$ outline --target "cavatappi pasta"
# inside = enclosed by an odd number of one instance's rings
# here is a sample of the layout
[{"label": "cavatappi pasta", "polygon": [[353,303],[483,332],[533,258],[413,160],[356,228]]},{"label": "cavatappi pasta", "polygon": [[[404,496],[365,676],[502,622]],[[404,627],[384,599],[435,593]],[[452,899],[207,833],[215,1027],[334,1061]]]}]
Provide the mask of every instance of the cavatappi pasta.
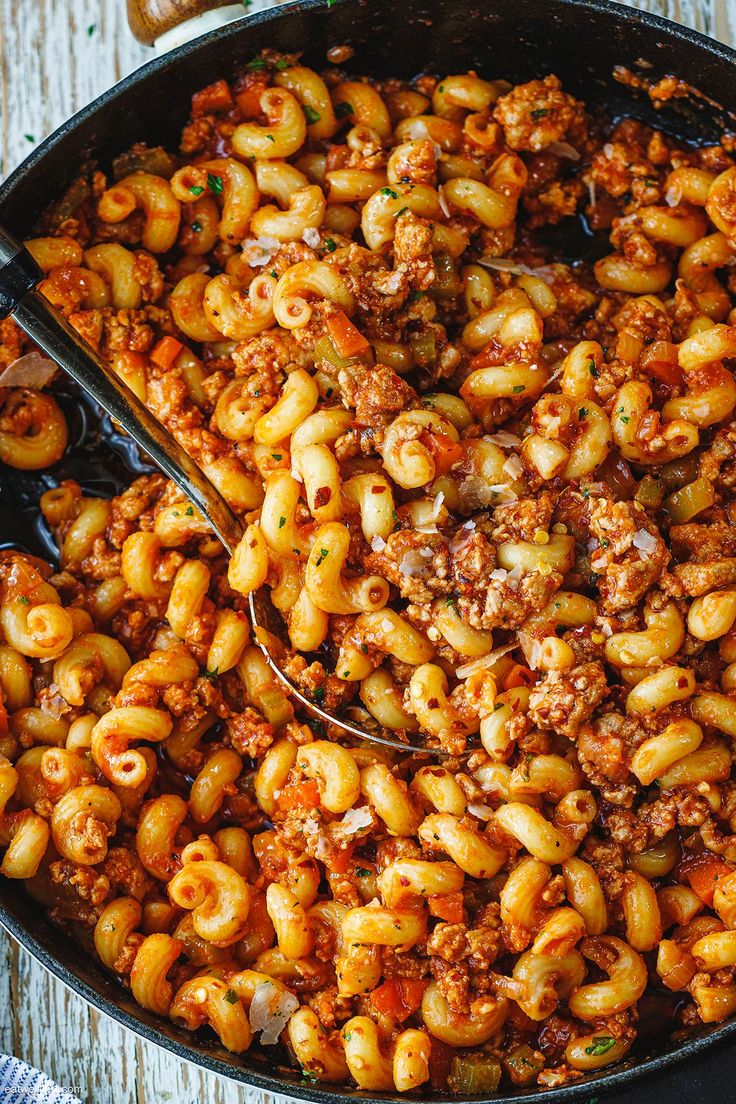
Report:
[{"label": "cavatappi pasta", "polygon": [[[490,73],[374,83],[266,53],[232,83],[221,80],[196,95],[178,153],[138,147],[72,188],[28,245],[45,273],[42,289],[193,456],[243,519],[244,537],[230,563],[202,517],[161,475],[143,475],[110,499],[54,474],[72,437],[45,364],[10,321],[1,325],[0,460],[25,472],[51,467],[39,508],[59,551],[55,564],[6,548],[0,561],[0,874],[22,880],[58,925],[79,934],[142,1006],[189,1030],[213,1033],[232,1054],[268,1046],[307,1078],[373,1091],[436,1088],[487,1095],[501,1084],[557,1086],[618,1061],[636,1045],[639,1010],[651,987],[672,997],[660,1029],[718,1022],[736,1012],[736,794],[732,771],[736,718],[736,357],[734,155],[730,141],[697,150],[634,120],[603,127],[550,76],[514,88]],[[297,711],[250,636],[245,596],[266,585],[291,639],[288,673],[313,701],[441,748],[444,758],[352,745]],[[565,264],[551,250],[547,228],[586,218],[593,252]]]}]

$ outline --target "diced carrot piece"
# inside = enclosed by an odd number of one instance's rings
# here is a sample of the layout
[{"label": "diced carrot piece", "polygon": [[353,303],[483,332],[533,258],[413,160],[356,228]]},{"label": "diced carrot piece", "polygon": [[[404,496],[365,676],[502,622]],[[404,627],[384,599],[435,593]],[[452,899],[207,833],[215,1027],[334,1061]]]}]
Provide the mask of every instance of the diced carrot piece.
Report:
[{"label": "diced carrot piece", "polygon": [[713,903],[713,899],[718,881],[726,877],[734,872],[734,867],[727,863],[715,858],[705,860],[693,866],[686,871],[685,876],[694,892],[710,907]]},{"label": "diced carrot piece", "polygon": [[184,347],[182,343],[170,336],[166,336],[159,341],[151,352],[150,357],[151,361],[164,370],[168,370]]},{"label": "diced carrot piece", "polygon": [[261,115],[260,98],[270,83],[270,72],[266,68],[247,72],[237,86],[236,96],[237,106],[246,118],[253,118]]},{"label": "diced carrot piece", "polygon": [[429,450],[434,461],[437,474],[443,474],[449,471],[453,465],[462,461],[465,456],[465,451],[461,443],[453,441],[448,435],[441,432],[431,431],[426,431],[421,434],[421,441]]},{"label": "diced carrot piece", "polygon": [[404,1021],[419,1008],[425,991],[428,986],[429,982],[423,979],[399,978],[392,978],[387,980],[371,993],[371,1002],[379,1013],[391,1016],[400,1022]]},{"label": "diced carrot piece", "polygon": [[228,111],[233,105],[233,98],[229,87],[226,81],[221,79],[195,93],[192,98],[192,116],[199,117],[216,112]]},{"label": "diced carrot piece", "polygon": [[508,690],[514,688],[534,685],[535,677],[532,671],[518,663],[514,663],[504,678],[502,684],[504,690]]},{"label": "diced carrot piece", "polygon": [[346,357],[356,356],[366,351],[369,347],[369,342],[357,329],[347,317],[343,311],[339,311],[327,319],[327,329],[339,356]]},{"label": "diced carrot piece", "polygon": [[461,890],[452,893],[430,896],[428,902],[430,914],[455,925],[463,922],[463,913],[464,899]]},{"label": "diced carrot piece", "polygon": [[297,808],[317,808],[320,803],[319,789],[316,781],[310,779],[284,787],[278,797],[277,802],[280,811],[286,811]]}]

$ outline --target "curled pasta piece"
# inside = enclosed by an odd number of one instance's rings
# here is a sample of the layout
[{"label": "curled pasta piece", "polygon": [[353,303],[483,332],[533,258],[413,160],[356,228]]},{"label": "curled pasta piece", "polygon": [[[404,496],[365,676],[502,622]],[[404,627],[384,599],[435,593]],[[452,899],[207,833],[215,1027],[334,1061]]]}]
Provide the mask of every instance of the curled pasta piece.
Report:
[{"label": "curled pasta piece", "polygon": [[279,241],[288,242],[301,240],[306,230],[320,228],[324,219],[326,203],[322,188],[317,185],[311,185],[293,192],[289,197],[287,210],[281,210],[273,205],[262,206],[256,211],[251,220],[251,232],[258,236],[274,238]]},{"label": "curled pasta piece", "polygon": [[112,709],[97,722],[91,734],[91,751],[96,764],[106,778],[118,785],[131,788],[140,785],[147,775],[147,764],[141,752],[129,747],[130,742],[142,740],[160,742],[168,737],[172,728],[172,722],[168,713],[146,706],[126,706]]},{"label": "curled pasta piece", "polygon": [[97,213],[104,222],[117,223],[128,217],[136,208],[142,209],[145,217],[141,240],[145,249],[152,253],[164,253],[173,247],[178,235],[181,216],[181,205],[174,195],[169,182],[163,178],[146,172],[137,172],[126,177],[103,193],[98,203]]},{"label": "curled pasta piece", "polygon": [[571,992],[579,987],[585,976],[586,969],[583,957],[575,950],[560,956],[536,952],[532,950],[523,954],[514,966],[513,980],[519,984],[518,995],[514,997],[522,1011],[534,1021],[545,1020]]},{"label": "curled pasta piece", "polygon": [[314,1077],[330,1082],[344,1081],[348,1075],[348,1069],[344,1051],[340,1037],[326,1032],[312,1009],[302,1005],[291,1017],[288,1024],[288,1034],[290,1042],[301,1068]]},{"label": "curled pasta piece", "polygon": [[471,1014],[458,1013],[451,1009],[436,982],[432,981],[424,993],[421,1008],[422,1018],[430,1034],[451,1047],[468,1047],[481,1045],[489,1040],[502,1026],[509,1016],[511,1005],[506,997],[486,997],[478,998],[471,1003]]},{"label": "curled pasta piece", "polygon": [[418,834],[421,841],[427,846],[447,853],[460,869],[470,877],[485,878],[493,877],[502,867],[506,859],[506,852],[492,845],[485,837],[454,815],[449,813],[435,813],[425,817],[420,826]]},{"label": "curled pasta piece", "polygon": [[131,971],[130,978],[131,990],[135,999],[140,1006],[163,1016],[167,1015],[173,998],[173,985],[169,980],[167,975],[179,957],[183,949],[183,943],[164,933],[154,933],[145,938],[138,949]]},{"label": "curled pasta piece", "polygon": [[347,1021],[342,1030],[342,1037],[348,1069],[359,1088],[366,1091],[390,1091],[394,1086],[392,1061],[383,1052],[377,1025],[368,1016],[355,1016]]},{"label": "curled pasta piece", "polygon": [[258,207],[259,194],[256,182],[249,168],[233,158],[219,158],[184,167],[176,172],[171,179],[170,184],[173,195],[182,203],[200,202],[199,197],[206,193],[222,199],[222,210],[219,222],[219,236],[226,242],[240,242],[247,235],[251,218]]},{"label": "curled pasta piece", "polygon": [[168,1011],[169,1016],[174,1022],[194,1031],[206,1024],[211,1027],[227,1051],[241,1053],[248,1049],[252,1040],[252,1031],[245,1011],[239,999],[232,1000],[233,991],[226,982],[215,977],[199,976],[188,980],[176,991]]},{"label": "curled pasta piece", "polygon": [[360,794],[360,775],[354,759],[349,750],[328,741],[318,740],[306,745],[298,750],[296,761],[297,765],[306,776],[316,780],[320,789],[320,802],[329,812],[338,813],[344,812],[354,804]]},{"label": "curled pasta piece", "polygon": [[346,282],[336,268],[321,261],[300,261],[293,265],[280,277],[274,294],[273,307],[274,315],[279,325],[289,330],[302,328],[308,324],[313,314],[313,308],[306,296],[312,296],[332,302],[349,314],[355,311],[355,300]]},{"label": "curled pasta piece", "polygon": [[509,802],[498,809],[494,815],[495,822],[505,831],[517,840],[536,858],[548,863],[559,863],[571,858],[577,848],[577,842],[550,823],[538,810],[519,802]]},{"label": "curled pasta piece", "polygon": [[68,442],[68,431],[65,417],[57,402],[51,395],[25,388],[10,390],[4,401],[2,409],[3,424],[8,427],[17,426],[17,432],[12,428],[3,428],[0,432],[0,461],[16,469],[33,471],[48,467],[61,458]]},{"label": "curled pasta piece", "polygon": [[328,613],[346,614],[377,611],[385,605],[389,594],[389,584],[379,576],[367,575],[349,578],[343,574],[347,561],[350,539],[349,530],[339,522],[332,522],[320,527],[315,534],[305,571],[305,587],[310,598],[318,608]]},{"label": "curled pasta piece", "polygon": [[287,88],[268,88],[261,94],[259,102],[260,111],[266,116],[267,121],[265,125],[249,122],[238,124],[231,137],[232,149],[242,159],[254,158],[266,160],[286,158],[297,152],[305,141],[307,130],[305,115],[301,105]]},{"label": "curled pasta piece", "polygon": [[393,610],[385,609],[378,612],[362,614],[358,616],[349,631],[342,640],[335,670],[339,678],[349,681],[359,681],[369,676],[375,665],[370,656],[371,650],[376,650],[411,664],[419,665],[428,662],[434,654],[434,647],[427,638]]},{"label": "curled pasta piece", "polygon": [[122,810],[119,800],[111,790],[98,785],[82,785],[69,790],[54,807],[51,819],[51,831],[55,847],[63,857],[84,866],[97,864],[102,861],[107,853],[107,839],[113,834]]},{"label": "curled pasta piece", "polygon": [[226,274],[216,276],[207,283],[202,300],[205,315],[212,328],[227,338],[239,341],[254,336],[274,324],[273,302],[277,281],[268,273],[262,273],[254,278],[246,291],[239,289],[233,277]]},{"label": "curled pasta piece", "polygon": [[167,889],[172,902],[183,908],[192,910],[194,930],[204,939],[218,946],[227,947],[238,941],[244,935],[252,896],[251,889],[243,877],[223,862],[208,860],[196,860],[187,863],[168,883]]},{"label": "curled pasta piece", "polygon": [[628,1008],[640,998],[647,984],[647,973],[646,964],[637,951],[616,936],[600,935],[583,940],[580,946],[580,952],[608,975],[608,980],[581,985],[568,997],[568,1005],[574,1016],[591,1023],[601,1017],[611,1016]]}]

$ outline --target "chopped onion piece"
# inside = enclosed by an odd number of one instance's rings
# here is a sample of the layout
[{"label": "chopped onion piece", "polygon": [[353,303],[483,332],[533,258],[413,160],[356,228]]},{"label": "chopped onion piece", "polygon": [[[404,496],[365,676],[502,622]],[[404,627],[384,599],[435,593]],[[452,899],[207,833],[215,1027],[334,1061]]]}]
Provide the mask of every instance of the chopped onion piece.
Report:
[{"label": "chopped onion piece", "polygon": [[552,283],[556,276],[554,268],[549,265],[544,265],[532,267],[508,258],[499,258],[482,256],[477,262],[485,267],[509,273],[513,275],[531,275],[539,278],[548,283]]},{"label": "chopped onion piece", "polygon": [[500,431],[492,435],[486,435],[485,439],[493,443],[502,448],[512,448],[522,443],[521,438],[511,433],[504,431]]},{"label": "chopped onion piece", "polygon": [[503,656],[517,648],[518,644],[515,642],[500,647],[483,656],[474,659],[470,662],[460,666],[456,669],[455,674],[457,678],[462,679],[466,678],[478,671],[491,667]]},{"label": "chopped onion piece", "polygon": [[504,474],[508,475],[510,479],[515,480],[520,478],[523,473],[523,465],[518,455],[512,454],[505,462],[502,469]]},{"label": "chopped onion piece", "polygon": [[320,231],[313,227],[307,227],[302,234],[302,240],[311,248],[316,248],[320,242]]},{"label": "chopped onion piece", "polygon": [[467,811],[477,818],[477,819],[486,821],[491,819],[495,811],[488,806],[483,804],[474,803],[467,806]]},{"label": "chopped onion piece", "polygon": [[352,808],[347,811],[340,822],[341,827],[351,834],[356,833],[364,828],[370,827],[373,823],[373,817],[370,809],[367,805],[357,808]]},{"label": "chopped onion piece", "polygon": [[371,541],[371,547],[374,552],[379,552],[386,548],[386,541],[379,535],[374,535]]},{"label": "chopped onion piece", "polygon": [[50,382],[57,370],[57,365],[49,358],[36,351],[32,351],[16,359],[4,369],[0,375],[0,387],[26,387],[37,390],[42,390]]},{"label": "chopped onion piece", "polygon": [[268,264],[274,255],[281,247],[282,243],[275,238],[265,236],[253,239],[246,239],[242,244],[241,250],[245,261],[252,266],[262,266]]},{"label": "chopped onion piece", "polygon": [[[428,566],[428,558],[423,554],[429,550],[423,549],[413,549],[406,552],[403,556],[399,564],[399,571],[402,576],[414,576],[424,574]],[[430,558],[432,554],[430,550]]]},{"label": "chopped onion piece", "polygon": [[250,1026],[254,1032],[262,1031],[260,1043],[267,1046],[275,1045],[291,1016],[299,1008],[299,1000],[291,993],[277,986],[271,980],[260,984],[256,987],[248,1014]]},{"label": "chopped onion piece", "polygon": [[632,542],[633,546],[638,550],[647,554],[651,554],[656,550],[657,544],[657,538],[647,530],[643,529],[639,529],[634,535]]},{"label": "chopped onion piece", "polygon": [[564,158],[574,161],[579,161],[581,154],[570,143],[562,141],[554,141],[545,147],[546,151],[558,156]]}]

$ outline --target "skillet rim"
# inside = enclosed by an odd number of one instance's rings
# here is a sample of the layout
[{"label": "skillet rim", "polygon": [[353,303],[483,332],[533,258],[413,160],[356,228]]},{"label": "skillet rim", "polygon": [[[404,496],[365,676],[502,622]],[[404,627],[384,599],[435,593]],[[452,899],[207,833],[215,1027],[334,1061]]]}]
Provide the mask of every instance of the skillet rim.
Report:
[{"label": "skillet rim", "polygon": [[[159,1027],[152,1027],[105,996],[51,953],[4,905],[0,897],[0,924],[27,952],[51,974],[93,1007],[136,1035],[188,1063],[232,1081],[283,1096],[289,1096],[315,1104],[337,1104],[348,1095],[377,1104],[397,1104],[417,1096],[366,1092],[294,1081],[225,1060],[205,1045],[196,1047],[165,1034]],[[0,184],[0,210],[50,152],[57,149],[76,128],[112,104],[132,88],[143,84],[154,74],[183,62],[211,43],[247,35],[249,29],[279,22],[292,14],[344,6],[352,0],[295,0],[275,8],[267,9],[208,32],[158,57],[154,57],[71,116],[46,138]],[[592,1104],[595,1092],[607,1092],[643,1082],[701,1052],[736,1037],[736,1018],[720,1026],[708,1029],[661,1054],[554,1089],[536,1089],[531,1092],[492,1094],[497,1104],[539,1104],[543,1100],[556,1104],[569,1104],[587,1097]],[[736,50],[696,30],[643,9],[634,8],[609,0],[554,0],[563,9],[576,9],[580,14],[605,12],[621,23],[639,23],[652,32],[685,43],[736,68]],[[478,1104],[484,1097],[434,1092],[420,1096],[431,1104]]]}]

